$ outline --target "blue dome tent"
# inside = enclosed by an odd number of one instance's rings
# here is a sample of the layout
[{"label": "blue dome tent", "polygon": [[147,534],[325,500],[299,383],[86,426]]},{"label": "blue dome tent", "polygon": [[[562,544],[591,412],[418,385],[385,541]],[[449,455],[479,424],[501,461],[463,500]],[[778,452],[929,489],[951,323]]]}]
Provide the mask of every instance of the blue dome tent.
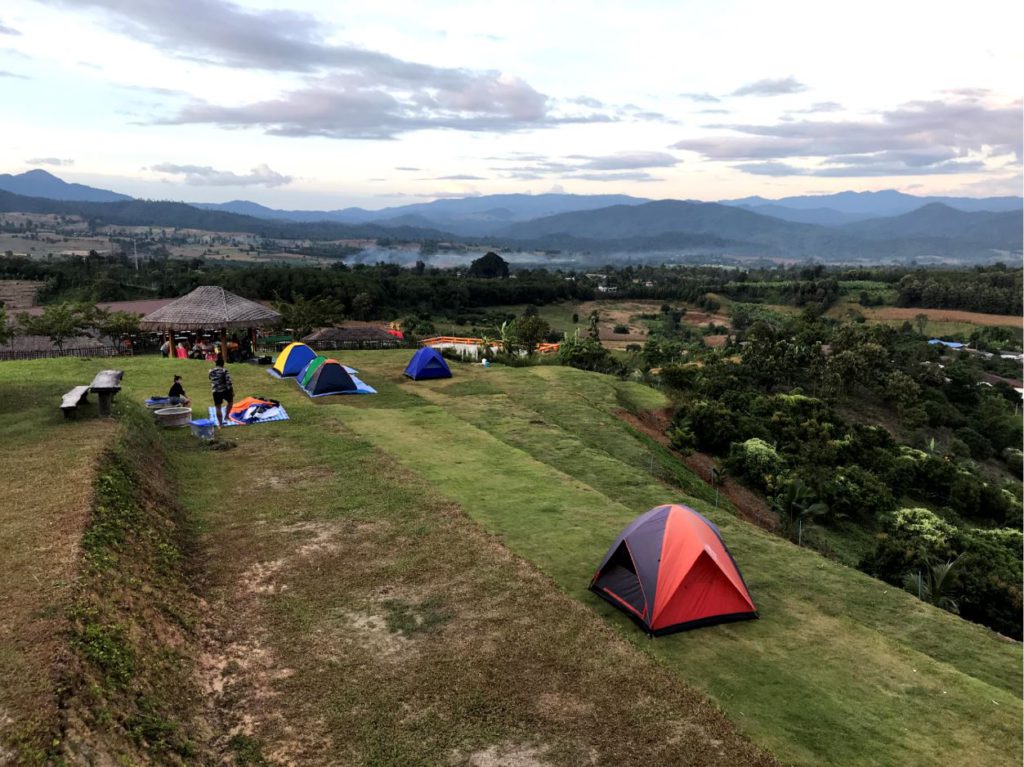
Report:
[{"label": "blue dome tent", "polygon": [[450,378],[452,374],[446,362],[438,351],[430,347],[423,347],[416,352],[408,364],[404,372],[405,375],[416,381],[429,379]]}]

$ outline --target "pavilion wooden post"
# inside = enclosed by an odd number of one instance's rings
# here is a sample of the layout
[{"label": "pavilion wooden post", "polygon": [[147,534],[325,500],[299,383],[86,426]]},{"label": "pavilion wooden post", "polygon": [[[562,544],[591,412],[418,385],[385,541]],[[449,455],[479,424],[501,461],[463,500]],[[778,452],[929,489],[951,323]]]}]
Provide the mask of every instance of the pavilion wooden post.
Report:
[{"label": "pavilion wooden post", "polygon": [[257,332],[255,326],[250,329],[250,335],[251,349],[253,357],[258,357],[257,346]]},{"label": "pavilion wooden post", "polygon": [[172,359],[176,359],[176,349],[175,338],[173,329],[168,329],[168,342],[169,346],[168,353],[168,358]]},{"label": "pavilion wooden post", "polygon": [[221,355],[224,361],[225,366],[227,365],[229,360],[228,351],[227,341],[226,328],[222,328],[220,333],[221,345]]}]

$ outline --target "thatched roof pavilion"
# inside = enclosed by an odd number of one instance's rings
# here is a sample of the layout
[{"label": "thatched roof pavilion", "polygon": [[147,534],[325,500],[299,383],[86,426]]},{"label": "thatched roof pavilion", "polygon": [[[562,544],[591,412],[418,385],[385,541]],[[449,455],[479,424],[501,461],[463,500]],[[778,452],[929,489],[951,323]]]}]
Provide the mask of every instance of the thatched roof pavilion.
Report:
[{"label": "thatched roof pavilion", "polygon": [[238,296],[217,286],[200,286],[188,294],[146,315],[139,323],[142,330],[166,331],[171,348],[169,357],[173,358],[174,330],[204,330],[219,331],[221,353],[228,356],[227,329],[249,329],[255,347],[255,329],[277,324],[281,319],[281,314],[260,304]]},{"label": "thatched roof pavilion", "polygon": [[321,328],[304,337],[302,341],[316,349],[345,348],[349,345],[357,347],[367,343],[371,348],[382,347],[386,348],[400,346],[400,340],[382,328],[369,325],[351,325],[342,327]]},{"label": "thatched roof pavilion", "polygon": [[201,286],[184,296],[142,318],[140,328],[144,330],[199,330],[244,329],[270,326],[280,322],[281,315],[272,309],[236,295],[217,286]]}]

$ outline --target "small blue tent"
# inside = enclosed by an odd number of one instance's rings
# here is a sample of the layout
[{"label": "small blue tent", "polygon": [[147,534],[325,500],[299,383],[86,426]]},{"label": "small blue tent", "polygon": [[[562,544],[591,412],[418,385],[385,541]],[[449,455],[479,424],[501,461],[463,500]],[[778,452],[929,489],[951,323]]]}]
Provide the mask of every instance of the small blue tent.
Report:
[{"label": "small blue tent", "polygon": [[452,374],[446,362],[438,351],[430,347],[423,347],[416,352],[405,369],[404,374],[414,380],[419,380],[445,378],[451,378]]}]

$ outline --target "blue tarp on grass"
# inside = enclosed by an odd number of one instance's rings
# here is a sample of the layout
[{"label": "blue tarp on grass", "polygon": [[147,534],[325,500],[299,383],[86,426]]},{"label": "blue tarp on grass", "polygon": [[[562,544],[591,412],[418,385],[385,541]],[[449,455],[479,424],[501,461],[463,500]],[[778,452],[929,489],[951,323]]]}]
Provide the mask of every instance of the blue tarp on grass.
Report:
[{"label": "blue tarp on grass", "polygon": [[[290,419],[283,405],[277,405],[271,412],[258,414],[255,420],[248,422],[240,422],[234,420],[229,416],[224,426],[235,426],[250,425],[256,423],[261,423],[290,420]],[[217,419],[216,409],[211,405],[208,409],[210,418],[216,423]]]}]

